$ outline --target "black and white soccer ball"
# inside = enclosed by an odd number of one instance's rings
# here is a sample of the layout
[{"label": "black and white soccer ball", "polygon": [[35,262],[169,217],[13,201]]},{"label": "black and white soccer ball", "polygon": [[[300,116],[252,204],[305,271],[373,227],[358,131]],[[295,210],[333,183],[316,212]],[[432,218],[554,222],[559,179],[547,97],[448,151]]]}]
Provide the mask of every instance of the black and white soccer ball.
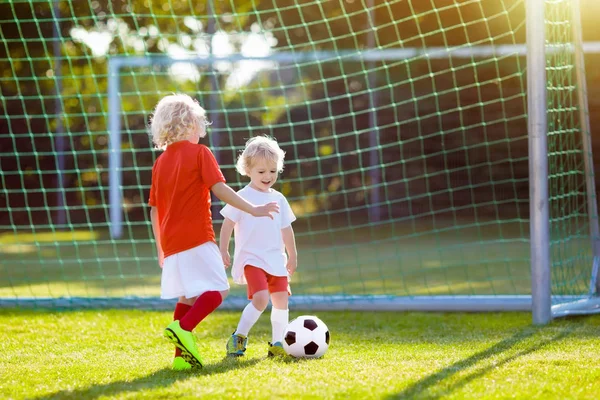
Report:
[{"label": "black and white soccer ball", "polygon": [[315,316],[300,316],[290,322],[286,328],[284,335],[283,347],[288,355],[298,358],[317,358],[323,356],[329,347],[330,339],[330,334],[328,328],[324,322]]}]

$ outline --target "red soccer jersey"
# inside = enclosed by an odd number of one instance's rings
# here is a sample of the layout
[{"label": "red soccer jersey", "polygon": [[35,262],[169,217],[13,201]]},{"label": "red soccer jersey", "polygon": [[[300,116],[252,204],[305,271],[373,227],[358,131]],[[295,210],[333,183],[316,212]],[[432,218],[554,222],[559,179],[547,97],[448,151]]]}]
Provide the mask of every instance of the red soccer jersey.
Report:
[{"label": "red soccer jersey", "polygon": [[159,156],[152,169],[152,183],[150,193],[149,206],[157,207],[160,230],[161,244],[165,257],[184,251],[210,241],[216,242],[210,210],[211,205],[210,188],[218,182],[226,182],[214,156],[208,147],[183,140],[168,145],[164,153]]}]

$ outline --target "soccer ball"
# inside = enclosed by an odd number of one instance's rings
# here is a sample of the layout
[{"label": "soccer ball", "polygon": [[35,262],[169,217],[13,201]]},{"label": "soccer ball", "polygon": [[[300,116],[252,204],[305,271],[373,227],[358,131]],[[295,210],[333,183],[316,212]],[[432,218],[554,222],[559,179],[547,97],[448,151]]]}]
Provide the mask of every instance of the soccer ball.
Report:
[{"label": "soccer ball", "polygon": [[314,358],[321,357],[328,350],[330,339],[330,334],[328,328],[325,323],[315,316],[300,316],[290,322],[286,328],[284,335],[283,347],[288,355],[299,358]]}]

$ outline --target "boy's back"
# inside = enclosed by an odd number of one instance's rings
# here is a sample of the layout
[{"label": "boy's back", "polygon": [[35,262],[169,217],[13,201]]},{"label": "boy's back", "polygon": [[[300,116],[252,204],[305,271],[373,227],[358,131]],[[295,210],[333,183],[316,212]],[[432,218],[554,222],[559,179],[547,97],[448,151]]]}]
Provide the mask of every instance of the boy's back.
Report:
[{"label": "boy's back", "polygon": [[192,143],[185,140],[170,144],[164,153],[160,155],[153,166],[152,175],[152,184],[149,205],[157,207],[160,227],[163,233],[160,238],[165,257],[197,246],[210,241],[215,242],[215,236],[212,224],[210,208],[210,187],[219,182],[226,182],[212,153],[206,146]]}]

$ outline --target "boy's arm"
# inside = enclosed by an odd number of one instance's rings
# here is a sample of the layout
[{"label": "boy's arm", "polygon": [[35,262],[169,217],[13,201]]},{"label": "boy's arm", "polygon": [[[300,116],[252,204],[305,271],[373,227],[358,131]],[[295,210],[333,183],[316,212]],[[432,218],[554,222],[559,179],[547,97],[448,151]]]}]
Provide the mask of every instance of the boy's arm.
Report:
[{"label": "boy's arm", "polygon": [[297,268],[297,252],[294,232],[291,225],[282,229],[282,236],[285,247],[288,254],[288,262],[286,267],[291,277]]},{"label": "boy's arm", "polygon": [[230,205],[256,217],[268,217],[273,219],[272,212],[279,212],[279,207],[277,202],[273,202],[260,206],[256,206],[250,203],[237,194],[235,191],[223,182],[218,182],[211,187],[212,192],[221,200]]},{"label": "boy's arm", "polygon": [[229,246],[230,240],[235,224],[231,219],[225,218],[222,224],[220,232],[220,236],[219,240],[220,250],[225,266],[229,267],[231,260],[230,261]]},{"label": "boy's arm", "polygon": [[156,246],[158,257],[159,266],[162,268],[163,267],[164,255],[161,245],[160,231],[158,215],[158,211],[156,207],[151,207],[151,218],[152,228],[156,242]]}]

